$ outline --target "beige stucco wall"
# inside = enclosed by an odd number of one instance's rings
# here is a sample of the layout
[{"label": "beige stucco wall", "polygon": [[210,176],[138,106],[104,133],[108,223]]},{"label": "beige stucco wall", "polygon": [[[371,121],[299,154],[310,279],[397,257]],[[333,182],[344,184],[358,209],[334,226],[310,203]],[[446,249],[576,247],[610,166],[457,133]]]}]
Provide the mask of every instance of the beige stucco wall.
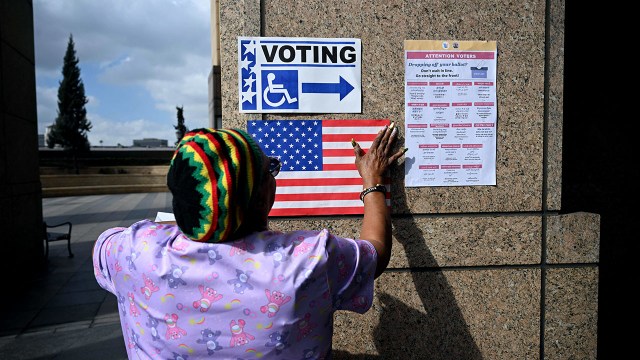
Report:
[{"label": "beige stucco wall", "polygon": [[[223,126],[245,128],[248,118],[309,118],[309,114],[300,115],[242,114],[238,112],[237,67],[237,36],[350,37],[362,39],[362,114],[318,114],[322,118],[388,118],[404,125],[404,80],[403,43],[404,39],[495,40],[498,45],[498,71],[497,186],[404,188],[403,166],[392,169],[392,198],[394,241],[390,269],[377,280],[375,304],[367,314],[337,313],[334,342],[335,358],[497,359],[532,359],[595,358],[597,343],[596,334],[599,237],[599,215],[582,213],[559,215],[561,203],[564,5],[562,0],[516,2],[503,0],[455,1],[378,1],[276,0],[224,1],[220,1],[221,78]],[[359,217],[272,219],[271,226],[282,230],[327,228],[344,237],[358,237],[360,225]]]}]

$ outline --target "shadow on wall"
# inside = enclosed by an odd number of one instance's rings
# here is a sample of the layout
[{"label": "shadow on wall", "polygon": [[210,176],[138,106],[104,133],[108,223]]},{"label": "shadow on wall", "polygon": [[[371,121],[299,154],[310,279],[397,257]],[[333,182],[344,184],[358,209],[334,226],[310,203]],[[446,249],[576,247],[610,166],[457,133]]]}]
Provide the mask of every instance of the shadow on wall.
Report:
[{"label": "shadow on wall", "polygon": [[[395,289],[381,290],[377,287],[377,296],[382,308],[379,324],[374,330],[375,345],[379,356],[349,354],[344,351],[337,351],[332,355],[336,359],[370,359],[374,358],[385,359],[455,359],[478,360],[482,359],[480,351],[473,339],[455,298],[453,291],[442,271],[434,270],[421,270],[419,264],[437,264],[426,244],[425,237],[413,217],[402,219],[401,225],[404,230],[394,233],[395,237],[403,246],[409,262],[409,267],[413,269],[410,273],[417,295],[411,286],[401,286],[405,272],[389,272],[385,275],[396,279],[400,285]],[[394,198],[394,208],[401,213],[409,213],[406,203],[406,193]],[[406,300],[413,300],[414,306],[408,305]],[[394,221],[395,228],[400,225]]]}]

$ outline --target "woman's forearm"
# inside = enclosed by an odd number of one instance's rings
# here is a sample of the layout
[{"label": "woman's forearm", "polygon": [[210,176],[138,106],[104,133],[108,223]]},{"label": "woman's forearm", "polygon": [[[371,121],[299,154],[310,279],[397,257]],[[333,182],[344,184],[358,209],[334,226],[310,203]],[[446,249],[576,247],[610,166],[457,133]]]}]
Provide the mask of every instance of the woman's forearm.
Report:
[{"label": "woman's forearm", "polygon": [[386,194],[381,192],[371,192],[364,196],[364,215],[360,235],[360,239],[366,240],[372,243],[377,252],[378,258],[375,277],[376,278],[385,270],[389,262],[391,251],[392,242],[391,229],[391,221],[389,211],[386,202]]}]

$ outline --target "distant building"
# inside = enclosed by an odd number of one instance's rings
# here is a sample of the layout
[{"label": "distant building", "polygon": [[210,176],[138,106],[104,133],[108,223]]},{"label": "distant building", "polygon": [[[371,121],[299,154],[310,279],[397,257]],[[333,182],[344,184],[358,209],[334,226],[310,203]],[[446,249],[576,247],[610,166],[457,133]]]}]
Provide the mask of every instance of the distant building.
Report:
[{"label": "distant building", "polygon": [[[54,125],[53,124],[48,126],[45,129],[45,133],[43,134],[38,134],[38,137],[39,147],[47,147],[47,145],[46,140],[49,135],[53,129]],[[55,145],[59,147],[61,145]]]},{"label": "distant building", "polygon": [[141,139],[134,139],[133,142],[133,147],[168,147],[168,140],[163,139],[151,138],[145,138]]}]

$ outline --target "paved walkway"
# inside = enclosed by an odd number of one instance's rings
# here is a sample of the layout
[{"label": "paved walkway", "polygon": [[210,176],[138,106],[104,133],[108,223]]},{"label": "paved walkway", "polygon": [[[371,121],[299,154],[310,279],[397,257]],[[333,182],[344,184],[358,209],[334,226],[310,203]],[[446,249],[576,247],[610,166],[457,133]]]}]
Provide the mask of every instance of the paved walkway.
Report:
[{"label": "paved walkway", "polygon": [[116,298],[98,286],[94,277],[91,255],[93,243],[102,231],[115,226],[127,226],[141,219],[154,219],[158,211],[171,212],[171,193],[141,193],[135,194],[102,195],[52,198],[43,198],[43,214],[45,222],[52,224],[68,221],[73,222],[71,247],[75,257],[68,258],[66,242],[51,243],[47,270],[32,282],[31,290],[17,298],[13,296],[8,300],[9,289],[3,289],[0,301],[0,359],[57,359],[107,359],[112,360],[127,359],[119,321]]}]

